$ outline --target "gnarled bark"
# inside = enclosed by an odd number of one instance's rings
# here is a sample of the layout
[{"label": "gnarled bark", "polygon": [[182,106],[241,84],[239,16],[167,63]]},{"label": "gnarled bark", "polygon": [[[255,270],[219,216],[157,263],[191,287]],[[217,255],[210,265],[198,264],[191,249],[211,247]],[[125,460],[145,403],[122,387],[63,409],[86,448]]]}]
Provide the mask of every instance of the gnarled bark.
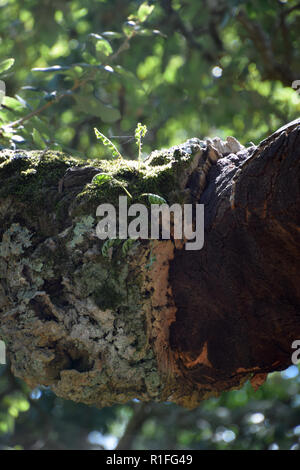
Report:
[{"label": "gnarled bark", "polygon": [[[201,400],[241,386],[249,378],[255,388],[262,383],[268,372],[285,369],[291,362],[293,340],[300,339],[300,257],[299,204],[300,120],[281,129],[256,147],[243,148],[235,139],[203,141],[194,138],[181,146],[151,154],[143,166],[128,162],[79,162],[65,155],[47,152],[1,151],[0,157],[0,335],[5,340],[13,372],[32,386],[47,384],[59,395],[69,399],[99,406],[123,403],[133,398],[143,401],[172,401],[191,408],[197,406]],[[134,202],[143,200],[142,193],[151,192],[164,196],[168,202],[205,204],[205,244],[200,251],[186,251],[182,240],[139,240],[126,247],[116,243],[107,250],[96,236],[96,209],[100,202],[116,202],[117,195],[124,195],[123,186],[132,194]],[[98,172],[110,172],[115,178],[100,186],[90,181]]]}]

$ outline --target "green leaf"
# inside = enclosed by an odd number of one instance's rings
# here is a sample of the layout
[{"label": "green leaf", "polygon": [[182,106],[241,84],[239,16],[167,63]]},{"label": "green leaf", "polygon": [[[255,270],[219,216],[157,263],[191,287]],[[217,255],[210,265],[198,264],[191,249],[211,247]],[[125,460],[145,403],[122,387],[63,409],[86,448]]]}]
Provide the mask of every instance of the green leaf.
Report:
[{"label": "green leaf", "polygon": [[101,53],[102,54],[106,55],[104,56],[110,56],[108,55],[112,54],[113,50],[108,40],[107,40],[100,35],[93,33],[92,32],[89,36],[94,42],[96,51]]},{"label": "green leaf", "polygon": [[147,196],[150,203],[151,204],[166,204],[167,202],[164,198],[158,195],[150,193],[145,193],[141,195],[143,196]]},{"label": "green leaf", "polygon": [[119,120],[121,116],[119,110],[110,106],[108,106],[101,104],[101,105],[99,109],[100,116],[103,122],[110,123],[111,123],[115,122]]},{"label": "green leaf", "polygon": [[113,73],[115,72],[113,68],[109,65],[104,65],[106,66],[98,66],[98,68],[100,68],[109,73]]},{"label": "green leaf", "polygon": [[130,250],[132,246],[136,241],[136,239],[129,238],[123,243],[122,248],[122,254],[126,256]]},{"label": "green leaf", "polygon": [[45,144],[44,140],[38,130],[34,128],[32,133],[32,137],[35,144],[38,148],[42,148],[42,149],[46,148],[46,144]]},{"label": "green leaf", "polygon": [[91,64],[80,63],[82,64],[78,64],[74,65],[70,68],[63,71],[62,70],[62,74],[63,74],[70,77],[74,79],[77,79],[81,77],[83,73],[85,68]]},{"label": "green leaf", "polygon": [[52,66],[43,68],[35,68],[31,69],[32,71],[39,72],[48,72],[52,73],[53,72],[57,72],[64,71],[70,69],[70,66],[67,66],[56,65]]},{"label": "green leaf", "polygon": [[96,181],[97,185],[101,185],[106,182],[113,179],[114,178],[110,175],[106,173],[98,173],[93,177],[92,182],[95,183]]},{"label": "green leaf", "polygon": [[3,104],[9,108],[17,112],[19,111],[23,111],[24,110],[24,106],[16,99],[11,97],[5,96],[4,96],[3,100]]},{"label": "green leaf", "polygon": [[133,29],[134,31],[136,27],[136,22],[134,21],[128,21],[124,23],[122,28],[124,33],[127,37],[130,37],[132,33]]},{"label": "green leaf", "polygon": [[1,62],[0,63],[0,74],[4,73],[5,72],[11,68],[14,64],[15,60],[14,58],[10,58],[5,60]]},{"label": "green leaf", "polygon": [[120,76],[122,78],[128,83],[128,81],[132,87],[133,85],[136,90],[137,88],[142,90],[143,88],[142,82],[138,79],[134,73],[126,69],[119,65],[116,65],[114,69]]},{"label": "green leaf", "polygon": [[104,257],[108,257],[108,250],[114,246],[116,246],[120,244],[122,240],[115,238],[117,239],[107,239],[104,243],[102,247],[102,254]]},{"label": "green leaf", "polygon": [[76,106],[75,108],[77,112],[83,112],[91,116],[99,117],[104,122],[111,123],[116,121],[120,119],[121,115],[119,110],[110,106],[102,104],[102,102],[92,95],[78,94],[72,95],[76,101]]},{"label": "green leaf", "polygon": [[107,37],[114,39],[116,38],[118,39],[124,36],[123,35],[123,34],[113,31],[107,31],[102,33],[102,36]]},{"label": "green leaf", "polygon": [[[15,96],[16,98],[21,104],[24,108],[32,109],[26,100],[25,100],[20,96],[16,94]],[[1,86],[0,88],[1,90]]]},{"label": "green leaf", "polygon": [[94,66],[98,64],[99,62],[95,56],[95,53],[94,55],[87,51],[84,51],[82,54],[82,58],[90,65]]},{"label": "green leaf", "polygon": [[113,50],[108,41],[104,39],[102,40],[97,41],[95,47],[97,52],[99,52],[107,56],[110,56],[108,55],[112,54]]},{"label": "green leaf", "polygon": [[11,140],[16,143],[20,144],[25,142],[26,141],[23,136],[15,134],[16,135],[13,135]]},{"label": "green leaf", "polygon": [[144,22],[152,12],[154,8],[154,5],[149,6],[148,2],[145,2],[140,5],[140,6],[137,13],[137,16],[140,22]]},{"label": "green leaf", "polygon": [[104,243],[101,250],[103,257],[108,257],[108,251],[113,245],[115,241],[115,239],[109,239],[104,242]]},{"label": "green leaf", "polygon": [[162,37],[167,38],[167,35],[166,35],[159,30],[155,29],[153,30],[152,31],[153,35],[157,35]]},{"label": "green leaf", "polygon": [[48,139],[51,140],[51,136],[55,136],[55,131],[53,127],[46,118],[40,115],[41,116],[34,116],[27,124],[26,128],[32,133],[34,128],[39,131],[40,134],[44,136]]},{"label": "green leaf", "polygon": [[151,36],[153,35],[153,31],[150,29],[142,28],[144,29],[138,29],[140,30],[136,31],[136,34],[140,36]]}]

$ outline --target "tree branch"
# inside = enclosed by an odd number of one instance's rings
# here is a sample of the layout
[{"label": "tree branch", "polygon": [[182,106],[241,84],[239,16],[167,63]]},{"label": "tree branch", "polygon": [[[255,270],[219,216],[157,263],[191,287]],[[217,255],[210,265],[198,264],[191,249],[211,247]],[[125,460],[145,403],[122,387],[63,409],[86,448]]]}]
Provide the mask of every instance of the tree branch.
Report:
[{"label": "tree branch", "polygon": [[257,22],[250,19],[243,10],[240,10],[236,17],[237,19],[249,34],[250,39],[252,40],[257,50],[261,57],[265,71],[265,78],[279,80],[286,86],[291,86],[294,79],[294,77],[291,71],[287,65],[283,66],[276,61],[271,41],[269,37]]},{"label": "tree branch", "polygon": [[[137,398],[142,402],[172,402],[191,408],[198,406],[201,400],[241,386],[249,379],[256,389],[271,371],[284,369],[292,363],[292,343],[300,338],[299,312],[300,308],[300,238],[299,229],[300,119],[273,133],[257,147],[244,148],[234,138],[199,141],[195,139],[175,148],[152,153],[141,168],[131,161],[100,162],[99,167],[88,166],[60,153],[3,150],[0,154],[0,334],[6,344],[14,375],[22,378],[32,387],[41,384],[50,386],[58,396],[103,407]],[[119,241],[106,250],[96,235],[96,211],[99,204],[112,203],[118,214],[119,195],[124,196],[123,188],[113,180],[122,181],[137,202],[144,193],[159,193],[171,204],[205,204],[204,245],[202,249],[186,250],[185,240],[174,239],[172,230],[169,240],[137,239],[125,253]],[[140,426],[146,415],[143,405],[125,434],[130,437],[130,428]],[[111,179],[100,187],[92,179],[96,173],[108,173]],[[125,435],[119,446],[129,446],[130,438]]]},{"label": "tree branch", "polygon": [[138,403],[134,408],[134,413],[129,421],[125,430],[122,437],[121,437],[115,450],[132,450],[133,443],[137,436],[142,426],[145,421],[149,416],[151,412],[151,405],[144,403]]}]

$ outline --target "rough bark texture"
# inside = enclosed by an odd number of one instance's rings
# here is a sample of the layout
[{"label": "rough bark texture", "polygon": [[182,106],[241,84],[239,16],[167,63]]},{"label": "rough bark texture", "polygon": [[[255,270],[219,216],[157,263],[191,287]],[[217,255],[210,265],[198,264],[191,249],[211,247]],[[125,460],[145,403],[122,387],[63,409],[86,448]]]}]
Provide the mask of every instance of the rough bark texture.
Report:
[{"label": "rough bark texture", "polygon": [[[181,146],[153,153],[140,168],[133,162],[80,162],[65,155],[46,152],[1,151],[0,159],[0,338],[5,340],[13,372],[31,386],[48,385],[58,396],[98,406],[106,406],[136,398],[142,401],[172,401],[190,408],[197,406],[201,400],[241,386],[249,378],[255,388],[262,383],[268,372],[283,369],[291,363],[291,343],[300,337],[300,255],[299,205],[300,125],[299,120],[281,129],[256,147],[243,148],[233,137],[225,141],[192,139]],[[205,203],[205,244],[201,251],[186,251],[182,240],[138,240],[127,246],[116,242],[108,248],[96,236],[96,208],[102,201],[117,204],[118,196],[125,194],[120,182],[131,192],[133,202],[146,202],[142,194],[147,192],[161,195],[170,203]],[[101,185],[90,180],[98,172],[108,172],[115,178]]]}]

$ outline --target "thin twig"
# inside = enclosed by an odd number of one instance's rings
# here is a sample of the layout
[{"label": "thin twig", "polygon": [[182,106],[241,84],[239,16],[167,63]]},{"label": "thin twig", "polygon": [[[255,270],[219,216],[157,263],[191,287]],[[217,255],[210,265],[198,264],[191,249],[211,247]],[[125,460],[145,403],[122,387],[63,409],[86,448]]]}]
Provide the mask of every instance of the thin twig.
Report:
[{"label": "thin twig", "polygon": [[[46,103],[42,106],[23,117],[6,125],[0,126],[0,134],[10,129],[23,124],[25,122],[35,116],[40,114],[55,103],[59,102],[63,98],[82,86],[88,81],[92,79],[89,75],[87,78],[80,80],[76,80],[73,86],[68,90],[64,92],[59,95],[53,100]],[[119,55],[123,51],[130,47],[130,41],[135,34],[134,30],[131,35],[127,36],[124,42],[120,46],[116,53],[110,57],[110,61],[114,61]]]},{"label": "thin twig", "polygon": [[87,82],[91,78],[87,78],[81,81],[77,80],[76,80],[72,88],[63,93],[62,93],[53,100],[46,103],[44,105],[37,109],[31,112],[25,116],[0,128],[0,131],[4,129],[4,131],[22,124],[26,121],[37,115],[41,113],[46,109],[59,101],[64,97],[68,95],[75,90]]},{"label": "thin twig", "polygon": [[161,7],[163,8],[166,13],[168,17],[168,21],[173,18],[174,26],[178,28],[178,29],[186,39],[190,46],[196,49],[201,50],[204,58],[209,62],[214,62],[215,60],[214,56],[209,52],[204,50],[201,44],[197,40],[196,42],[194,31],[189,30],[184,23],[181,18],[178,12],[173,8],[171,0],[160,0]]},{"label": "thin twig", "polygon": [[260,55],[266,70],[266,74],[265,78],[270,79],[276,79],[281,81],[285,86],[290,86],[293,80],[291,73],[287,68],[279,64],[275,59],[274,53],[271,42],[270,38],[262,28],[260,24],[255,21],[250,19],[242,9],[236,16],[237,19],[249,34],[249,36]]}]

